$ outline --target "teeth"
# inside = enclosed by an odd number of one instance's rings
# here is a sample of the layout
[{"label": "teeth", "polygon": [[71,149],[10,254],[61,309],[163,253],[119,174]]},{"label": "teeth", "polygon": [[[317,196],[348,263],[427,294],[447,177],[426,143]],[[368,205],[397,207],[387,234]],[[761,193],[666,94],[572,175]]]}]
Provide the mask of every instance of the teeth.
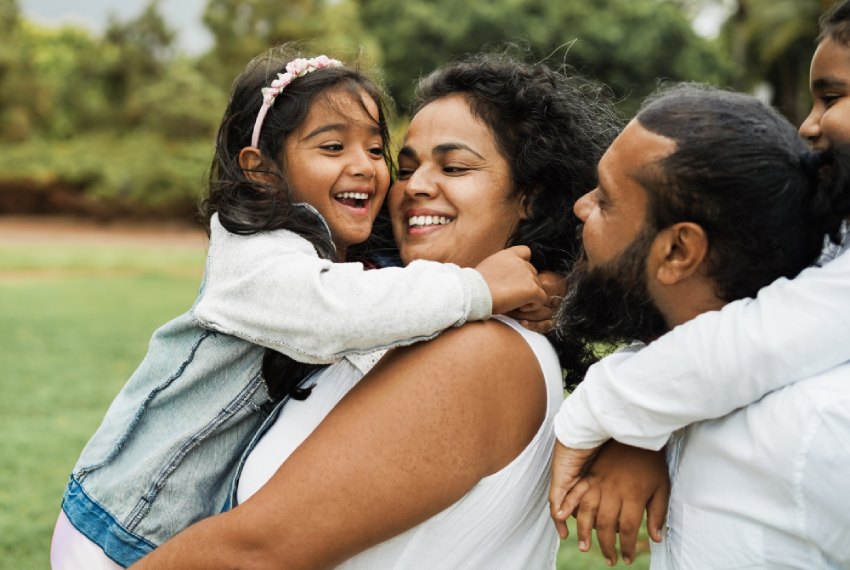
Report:
[{"label": "teeth", "polygon": [[336,199],[351,199],[364,200],[368,199],[369,195],[367,193],[359,192],[343,192],[335,195]]},{"label": "teeth", "polygon": [[443,216],[413,216],[409,218],[408,223],[409,227],[422,227],[436,225],[444,225],[450,223],[453,219]]}]

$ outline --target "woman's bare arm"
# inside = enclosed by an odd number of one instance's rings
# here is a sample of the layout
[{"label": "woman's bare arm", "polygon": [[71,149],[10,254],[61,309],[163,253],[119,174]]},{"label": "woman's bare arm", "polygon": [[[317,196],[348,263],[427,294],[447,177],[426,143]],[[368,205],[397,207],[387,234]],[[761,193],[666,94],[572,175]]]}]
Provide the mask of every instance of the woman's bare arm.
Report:
[{"label": "woman's bare arm", "polygon": [[200,569],[235,568],[328,568],[367,548],[415,526],[454,503],[484,477],[506,467],[531,441],[545,417],[546,393],[541,370],[530,347],[512,328],[493,321],[471,324],[445,333],[434,340],[391,352],[354,388],[259,492],[237,508],[192,526],[132,567],[137,569],[164,568]]}]

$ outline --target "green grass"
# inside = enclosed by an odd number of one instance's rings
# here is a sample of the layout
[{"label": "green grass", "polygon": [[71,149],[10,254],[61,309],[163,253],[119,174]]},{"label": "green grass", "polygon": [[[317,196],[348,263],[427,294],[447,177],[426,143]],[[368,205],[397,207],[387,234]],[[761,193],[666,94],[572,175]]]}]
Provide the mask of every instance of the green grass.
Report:
[{"label": "green grass", "polygon": [[[187,309],[195,296],[203,267],[204,251],[179,248],[124,246],[102,246],[47,243],[29,246],[0,246],[0,449],[0,570],[34,570],[48,568],[49,542],[69,472],[85,442],[98,425],[107,406],[143,356],[151,333],[161,324]],[[593,570],[607,568],[598,551],[581,554],[573,536],[562,544],[558,562],[558,570]],[[648,553],[641,553],[632,568],[648,569]]]}]

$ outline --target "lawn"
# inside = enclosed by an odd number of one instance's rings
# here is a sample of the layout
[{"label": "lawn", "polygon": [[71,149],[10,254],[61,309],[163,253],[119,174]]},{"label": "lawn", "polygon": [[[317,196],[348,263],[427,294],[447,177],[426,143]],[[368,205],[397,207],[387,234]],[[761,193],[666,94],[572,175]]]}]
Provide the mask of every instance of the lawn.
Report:
[{"label": "lawn", "polygon": [[[97,426],[109,402],[144,355],[150,334],[162,323],[188,309],[196,293],[203,267],[204,253],[202,239],[195,245],[122,241],[119,245],[69,239],[11,240],[0,238],[0,395],[0,552],[0,570],[35,570],[47,568],[50,537],[68,475],[84,443]],[[580,554],[572,538],[562,543],[558,569],[591,570],[607,568],[599,553]],[[646,545],[642,540],[641,553],[632,568],[648,568]]]}]

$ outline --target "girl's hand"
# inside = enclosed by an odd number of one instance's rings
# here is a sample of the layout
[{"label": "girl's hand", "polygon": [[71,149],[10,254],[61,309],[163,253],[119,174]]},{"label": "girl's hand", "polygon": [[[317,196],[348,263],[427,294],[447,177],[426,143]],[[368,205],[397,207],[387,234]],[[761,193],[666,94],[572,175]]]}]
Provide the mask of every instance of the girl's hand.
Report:
[{"label": "girl's hand", "polygon": [[530,311],[534,311],[542,307],[547,301],[547,294],[541,285],[536,268],[530,263],[531,251],[527,246],[513,246],[489,256],[479,263],[475,268],[483,277],[489,288],[492,299],[492,314],[504,314],[524,306]]},{"label": "girl's hand", "polygon": [[546,302],[538,308],[524,306],[508,313],[507,316],[515,319],[524,327],[534,332],[544,334],[552,330],[555,325],[554,317],[566,291],[566,280],[562,275],[549,271],[544,271],[538,275],[538,279],[548,298]]},{"label": "girl's hand", "polygon": [[577,534],[580,550],[587,552],[591,544],[592,529],[595,528],[601,552],[610,566],[617,562],[616,540],[618,532],[620,536],[620,550],[624,561],[629,564],[634,560],[637,537],[645,509],[647,514],[647,526],[652,541],[661,542],[661,528],[665,520],[670,489],[668,472],[664,452],[646,450],[624,445],[615,441],[609,441],[589,468],[588,472],[567,496],[564,502],[564,509],[577,508]]}]

